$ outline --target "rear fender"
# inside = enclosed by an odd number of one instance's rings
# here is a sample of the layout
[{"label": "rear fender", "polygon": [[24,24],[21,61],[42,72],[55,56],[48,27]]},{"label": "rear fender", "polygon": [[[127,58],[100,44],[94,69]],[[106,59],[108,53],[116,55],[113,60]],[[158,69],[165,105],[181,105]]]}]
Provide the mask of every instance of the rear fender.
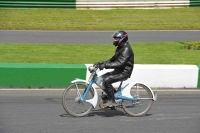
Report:
[{"label": "rear fender", "polygon": [[140,83],[138,84],[142,84],[146,86],[147,88],[148,86],[148,88],[152,94],[154,102],[155,101],[157,100],[157,92],[153,92],[151,88],[147,85],[143,83],[139,82],[132,82],[130,83],[126,86],[125,87],[122,91],[122,95],[128,97],[132,98],[132,97],[130,93],[131,87],[134,86],[134,85]]}]

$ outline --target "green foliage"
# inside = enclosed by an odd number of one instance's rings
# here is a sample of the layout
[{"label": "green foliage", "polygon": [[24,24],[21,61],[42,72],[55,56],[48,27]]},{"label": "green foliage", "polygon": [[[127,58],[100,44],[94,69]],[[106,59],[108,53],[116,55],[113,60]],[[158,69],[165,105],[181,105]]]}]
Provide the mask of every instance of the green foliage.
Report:
[{"label": "green foliage", "polygon": [[184,47],[189,50],[200,50],[200,42],[196,41],[192,42],[186,42],[186,43]]}]

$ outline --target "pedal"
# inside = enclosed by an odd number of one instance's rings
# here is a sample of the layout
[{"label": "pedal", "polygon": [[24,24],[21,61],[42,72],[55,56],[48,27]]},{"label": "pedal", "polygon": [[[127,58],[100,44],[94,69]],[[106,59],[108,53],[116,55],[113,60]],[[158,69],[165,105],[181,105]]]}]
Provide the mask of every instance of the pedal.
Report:
[{"label": "pedal", "polygon": [[101,100],[99,104],[99,107],[103,109],[107,107],[105,104],[107,101],[103,100]]},{"label": "pedal", "polygon": [[99,106],[102,110],[103,109],[108,107],[104,105],[102,101],[100,104],[99,102]]}]

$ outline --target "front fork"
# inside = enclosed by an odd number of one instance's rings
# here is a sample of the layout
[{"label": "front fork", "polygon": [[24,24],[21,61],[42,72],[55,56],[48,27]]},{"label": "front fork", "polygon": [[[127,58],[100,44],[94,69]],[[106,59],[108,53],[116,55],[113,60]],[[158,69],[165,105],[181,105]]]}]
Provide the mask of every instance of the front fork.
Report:
[{"label": "front fork", "polygon": [[[97,80],[94,79],[96,78],[92,79],[93,80],[89,82],[85,80],[80,79],[76,79],[70,82],[76,85],[77,96],[75,100],[77,101],[78,98],[78,102],[87,102],[91,104],[93,104],[91,105],[95,108],[98,102],[98,95],[96,90],[93,86],[92,84]],[[80,90],[78,90],[82,88],[79,88],[78,83],[83,83],[88,85],[85,89],[83,94],[81,94]],[[92,93],[94,94],[93,98],[89,99],[85,99],[87,98],[87,95],[92,88]],[[84,89],[83,87],[82,89]]]},{"label": "front fork", "polygon": [[82,95],[81,94],[81,98],[82,102],[86,102],[86,99],[87,95],[89,92],[91,88],[93,83],[91,81],[85,89]]}]

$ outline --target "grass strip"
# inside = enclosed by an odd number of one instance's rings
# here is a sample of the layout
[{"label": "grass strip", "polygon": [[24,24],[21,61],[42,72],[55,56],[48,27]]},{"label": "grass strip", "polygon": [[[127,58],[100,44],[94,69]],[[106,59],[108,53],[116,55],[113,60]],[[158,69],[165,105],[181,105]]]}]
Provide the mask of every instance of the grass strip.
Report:
[{"label": "grass strip", "polygon": [[[115,47],[111,44],[93,44],[95,45],[87,44],[75,44],[77,45],[71,44],[24,44],[4,43],[0,43],[0,62],[35,63],[55,63],[78,64],[91,64],[97,62],[101,60],[103,61],[108,59],[112,57],[115,51]],[[151,43],[130,43],[133,49],[135,54],[135,64],[192,64],[197,65],[195,64],[200,64],[200,50],[189,50],[184,47],[188,42],[161,42],[163,43],[155,42]]]},{"label": "grass strip", "polygon": [[0,9],[0,30],[121,30],[119,29],[128,30],[193,30],[200,29],[200,8],[177,8],[173,9],[128,9],[124,9],[102,10],[77,10],[55,9]]}]

